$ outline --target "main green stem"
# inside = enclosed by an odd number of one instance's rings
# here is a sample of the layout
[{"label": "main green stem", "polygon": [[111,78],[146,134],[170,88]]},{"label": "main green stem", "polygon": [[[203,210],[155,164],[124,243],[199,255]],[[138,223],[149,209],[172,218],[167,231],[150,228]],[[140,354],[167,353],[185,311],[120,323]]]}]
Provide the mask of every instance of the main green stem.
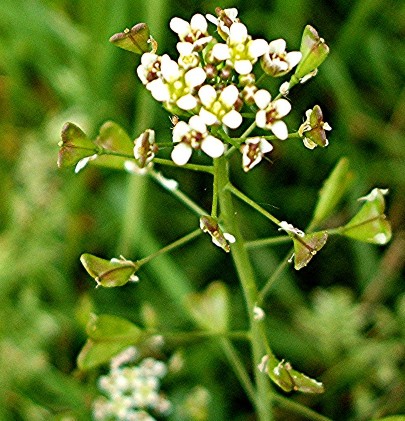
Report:
[{"label": "main green stem", "polygon": [[256,403],[258,420],[263,421],[270,421],[273,419],[272,414],[270,397],[271,391],[268,377],[259,371],[257,366],[266,352],[263,345],[259,325],[253,318],[253,310],[258,298],[258,292],[251,263],[246,249],[244,245],[244,240],[239,229],[235,216],[231,193],[226,187],[229,185],[229,172],[226,158],[223,156],[214,160],[214,175],[218,184],[218,194],[222,218],[226,231],[232,234],[236,240],[231,247],[231,251],[234,263],[243,289],[249,317],[251,334],[251,341],[253,361],[253,371],[255,376],[256,390]]}]

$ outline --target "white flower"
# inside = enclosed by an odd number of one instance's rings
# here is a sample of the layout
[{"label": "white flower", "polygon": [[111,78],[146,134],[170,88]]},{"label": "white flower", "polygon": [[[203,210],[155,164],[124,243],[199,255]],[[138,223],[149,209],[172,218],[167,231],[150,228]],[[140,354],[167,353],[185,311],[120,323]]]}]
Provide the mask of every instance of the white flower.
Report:
[{"label": "white flower", "polygon": [[280,98],[271,103],[271,96],[269,92],[263,89],[257,91],[254,96],[255,102],[259,109],[256,115],[256,123],[258,127],[265,129],[270,129],[276,137],[282,140],[286,139],[288,136],[288,130],[286,124],[281,119],[289,113],[291,109],[291,104],[286,99]]},{"label": "white flower", "polygon": [[153,80],[159,78],[160,68],[160,58],[157,54],[146,52],[141,57],[141,63],[137,69],[137,73],[139,78],[144,85],[146,85]]},{"label": "white flower", "polygon": [[187,42],[178,42],[176,46],[179,53],[178,64],[184,69],[188,69],[197,67],[200,63],[200,59],[198,53],[194,51],[194,46]]},{"label": "white flower", "polygon": [[217,158],[223,154],[225,149],[224,145],[221,140],[209,134],[205,123],[200,116],[195,115],[190,118],[189,122],[179,121],[173,129],[173,142],[177,143],[172,152],[171,156],[173,161],[178,165],[183,165],[188,162],[192,154],[192,149],[201,149],[208,155],[213,158]]},{"label": "white flower", "polygon": [[203,106],[200,110],[199,115],[206,125],[212,125],[221,122],[233,130],[239,127],[242,122],[242,115],[234,108],[239,97],[239,91],[235,85],[229,85],[223,89],[219,94],[212,85],[204,85],[199,89],[198,94]]},{"label": "white flower", "polygon": [[218,18],[210,14],[206,14],[206,19],[210,22],[216,25],[218,32],[225,41],[229,35],[229,29],[232,24],[240,21],[237,17],[239,11],[235,8],[229,8],[223,10],[217,7],[216,11]]},{"label": "white flower", "polygon": [[274,77],[282,76],[289,72],[290,70],[298,64],[302,57],[301,52],[295,51],[287,53],[286,50],[286,43],[284,39],[277,39],[269,43],[267,52],[263,55],[261,61],[263,69],[266,73]]},{"label": "white flower", "polygon": [[157,146],[155,143],[155,133],[153,129],[148,129],[134,140],[134,146],[133,150],[134,152],[134,156],[138,163],[140,168],[145,168],[153,159],[157,150]]},{"label": "white flower", "polygon": [[297,235],[301,237],[305,237],[305,233],[292,225],[285,221],[281,221],[279,224],[279,230],[283,230],[287,232],[287,233],[290,232]]},{"label": "white flower", "polygon": [[264,310],[260,307],[256,305],[255,305],[253,309],[253,311],[254,317],[253,315],[254,320],[259,321],[263,320],[265,318],[265,314]]},{"label": "white flower", "polygon": [[180,40],[187,43],[191,44],[194,50],[201,50],[203,46],[207,44],[211,41],[212,37],[208,35],[207,30],[208,25],[206,20],[204,16],[200,14],[195,14],[191,19],[190,23],[180,18],[176,17],[172,18],[170,22],[170,27],[174,32],[178,34]]},{"label": "white flower", "polygon": [[160,102],[164,102],[167,107],[173,104],[182,109],[188,111],[194,109],[198,104],[197,98],[194,95],[196,88],[204,83],[206,76],[205,71],[200,67],[192,68],[188,70],[181,68],[177,62],[173,60],[167,55],[163,55],[160,60],[160,71],[158,74],[158,78],[151,81],[146,86],[156,100]]},{"label": "white flower", "polygon": [[265,154],[271,151],[273,147],[266,139],[259,137],[252,138],[248,138],[245,143],[241,145],[242,159],[242,165],[245,172],[247,172],[260,162]]},{"label": "white flower", "polygon": [[227,39],[227,44],[223,44],[219,43],[214,45],[212,52],[214,58],[220,61],[224,61],[235,69],[236,72],[241,75],[246,75],[251,73],[254,64],[260,56],[266,52],[268,46],[266,41],[263,39],[252,40],[248,34],[246,26],[239,22],[234,22],[229,29],[229,35]]}]

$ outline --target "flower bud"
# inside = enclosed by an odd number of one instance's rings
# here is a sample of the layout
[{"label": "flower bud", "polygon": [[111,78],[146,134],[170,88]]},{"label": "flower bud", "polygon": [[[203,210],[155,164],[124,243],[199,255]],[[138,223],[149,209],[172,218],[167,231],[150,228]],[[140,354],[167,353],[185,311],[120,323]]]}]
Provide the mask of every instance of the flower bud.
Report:
[{"label": "flower bud", "polygon": [[295,75],[299,80],[319,67],[326,58],[329,53],[329,48],[325,43],[324,39],[320,38],[316,30],[311,25],[307,25],[304,30],[301,43],[300,50],[302,54],[302,58],[296,69]]},{"label": "flower bud", "polygon": [[219,226],[217,222],[213,217],[206,215],[200,217],[200,227],[203,232],[208,232],[212,238],[212,242],[217,246],[221,248],[226,252],[230,252],[230,247],[229,243],[235,242],[235,238],[231,235],[222,231]]},{"label": "flower bud", "polygon": [[134,156],[140,168],[145,168],[153,159],[159,147],[155,143],[155,134],[154,130],[148,129],[140,135],[134,142]]}]

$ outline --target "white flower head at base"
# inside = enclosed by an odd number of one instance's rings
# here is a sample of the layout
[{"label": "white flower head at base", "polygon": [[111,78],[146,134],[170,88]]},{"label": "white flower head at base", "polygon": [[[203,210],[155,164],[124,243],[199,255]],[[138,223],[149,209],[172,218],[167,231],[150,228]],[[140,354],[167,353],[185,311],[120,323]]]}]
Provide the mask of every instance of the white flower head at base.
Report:
[{"label": "white flower head at base", "polygon": [[239,18],[237,18],[238,12],[239,11],[235,8],[222,9],[218,6],[215,10],[218,17],[216,17],[210,14],[206,14],[206,19],[217,26],[217,30],[222,39],[226,41],[229,35],[231,25],[236,22],[240,22]]},{"label": "white flower head at base", "polygon": [[305,237],[305,233],[301,230],[297,228],[285,221],[281,221],[279,224],[279,231],[282,230],[286,231],[288,233],[292,233],[297,235],[301,237]]},{"label": "white flower head at base", "polygon": [[185,121],[179,121],[173,129],[173,140],[176,144],[171,155],[173,161],[178,165],[185,165],[189,160],[192,154],[193,149],[202,150],[209,156],[213,158],[218,158],[224,153],[225,147],[221,140],[209,134],[205,122],[198,116],[196,115],[191,117],[187,124]]},{"label": "white flower head at base", "polygon": [[230,252],[230,244],[235,243],[235,237],[231,234],[222,231],[222,229],[220,228],[216,219],[208,215],[204,215],[200,217],[200,227],[202,231],[208,233],[211,237],[213,243],[217,246],[221,248],[226,252]]},{"label": "white flower head at base", "polygon": [[176,17],[172,18],[170,22],[170,27],[179,37],[180,41],[188,43],[193,47],[193,50],[199,51],[207,44],[211,41],[212,37],[208,35],[207,29],[208,25],[206,19],[203,15],[199,14],[195,14],[191,19],[190,23],[180,18]]},{"label": "white flower head at base", "polygon": [[199,114],[204,123],[208,125],[218,124],[220,122],[232,129],[238,128],[242,122],[242,116],[235,108],[238,102],[239,96],[238,88],[234,85],[227,85],[221,92],[217,92],[213,86],[209,85],[204,85],[199,89],[198,93],[202,106]]},{"label": "white flower head at base", "polygon": [[191,110],[198,105],[197,99],[194,95],[196,88],[204,83],[206,76],[205,71],[200,67],[193,68],[187,71],[179,66],[177,62],[173,60],[167,55],[161,56],[160,71],[160,77],[149,82],[146,86],[156,100],[164,103],[168,107],[173,104],[185,111]]},{"label": "white flower head at base", "polygon": [[263,70],[269,75],[275,77],[283,76],[287,73],[294,67],[298,64],[302,57],[302,53],[298,51],[294,51],[287,53],[286,50],[286,43],[284,39],[277,39],[269,43],[267,52],[262,56],[261,63]]},{"label": "white flower head at base", "polygon": [[249,138],[241,145],[242,159],[242,166],[244,171],[247,172],[249,171],[261,161],[265,153],[272,151],[273,147],[270,142],[263,138],[259,137],[255,137],[253,138]]},{"label": "white flower head at base", "polygon": [[265,314],[264,310],[260,307],[256,305],[255,305],[253,309],[253,319],[256,321],[261,321],[265,318]]},{"label": "white flower head at base", "polygon": [[246,26],[239,22],[237,22],[232,24],[229,30],[229,35],[227,39],[227,44],[223,44],[219,43],[214,45],[212,50],[212,54],[218,61],[226,60],[227,64],[232,66],[239,75],[246,75],[252,72],[253,66],[257,59],[265,53],[268,47],[267,42],[263,39],[252,40],[248,33]]},{"label": "white flower head at base", "polygon": [[272,102],[270,93],[264,89],[260,89],[255,93],[254,98],[256,104],[259,109],[256,115],[256,125],[260,128],[271,130],[276,137],[284,141],[288,136],[288,130],[286,124],[281,119],[289,113],[291,109],[291,105],[285,98],[278,99]]}]

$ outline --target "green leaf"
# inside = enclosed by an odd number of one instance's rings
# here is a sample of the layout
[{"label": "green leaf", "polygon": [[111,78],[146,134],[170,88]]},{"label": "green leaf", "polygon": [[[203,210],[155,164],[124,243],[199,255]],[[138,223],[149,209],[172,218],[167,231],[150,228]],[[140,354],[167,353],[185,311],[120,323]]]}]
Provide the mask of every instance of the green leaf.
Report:
[{"label": "green leaf", "polygon": [[294,269],[299,270],[306,266],[309,262],[325,244],[329,234],[325,231],[320,231],[314,233],[303,235],[305,236],[293,235],[294,249]]},{"label": "green leaf", "polygon": [[99,316],[93,315],[88,324],[86,330],[89,338],[78,356],[78,365],[80,369],[87,370],[108,362],[116,354],[128,346],[139,343],[142,339],[143,333],[141,329],[127,320],[116,316],[108,315],[101,315]]},{"label": "green leaf", "polygon": [[142,330],[131,322],[125,319],[116,316],[103,314],[98,316],[93,314],[91,317],[89,322],[86,327],[86,332],[90,339],[97,341],[124,341],[132,343],[132,342],[137,341],[142,333]]},{"label": "green leaf", "polygon": [[130,29],[126,29],[122,32],[113,35],[109,40],[110,42],[119,47],[126,50],[138,54],[142,54],[151,51],[150,35],[149,26],[145,23],[138,23]]},{"label": "green leaf", "polygon": [[133,148],[134,144],[126,132],[116,123],[111,121],[107,121],[100,128],[98,137],[96,138],[95,143],[104,149],[111,151],[129,155],[132,156],[133,154]]},{"label": "green leaf", "polygon": [[204,329],[217,332],[226,332],[229,324],[229,295],[226,285],[221,282],[217,281],[212,283],[211,283],[205,291],[201,293],[195,293],[189,294],[186,298],[186,305],[189,311],[199,326]]},{"label": "green leaf", "polygon": [[302,54],[302,58],[297,67],[295,72],[295,76],[300,79],[306,76],[319,67],[326,58],[329,53],[329,47],[326,45],[324,40],[320,38],[316,30],[311,25],[307,25],[304,30],[301,42],[300,50]]},{"label": "green leaf", "polygon": [[392,235],[391,226],[384,213],[385,207],[385,201],[384,196],[389,191],[384,189],[374,188],[368,195],[359,199],[365,201],[364,204],[356,215],[341,229],[340,234],[351,238],[370,243],[383,245],[389,242]]},{"label": "green leaf", "polygon": [[124,285],[130,281],[139,281],[135,274],[136,270],[140,267],[135,263],[124,258],[107,260],[86,253],[81,255],[80,260],[87,272],[94,278],[97,283],[97,286],[110,287],[115,287]]},{"label": "green leaf", "polygon": [[325,182],[319,193],[319,198],[314,213],[313,221],[316,223],[323,221],[330,216],[342,198],[353,179],[353,173],[349,171],[349,163],[348,159],[344,157],[339,161]]},{"label": "green leaf", "polygon": [[382,418],[380,418],[373,421],[405,421],[405,415],[393,415],[395,416],[390,416]]},{"label": "green leaf", "polygon": [[97,146],[93,143],[79,127],[72,123],[68,122],[62,127],[61,138],[62,139],[59,143],[60,148],[57,163],[59,168],[74,166],[82,159],[96,154],[98,150]]}]

